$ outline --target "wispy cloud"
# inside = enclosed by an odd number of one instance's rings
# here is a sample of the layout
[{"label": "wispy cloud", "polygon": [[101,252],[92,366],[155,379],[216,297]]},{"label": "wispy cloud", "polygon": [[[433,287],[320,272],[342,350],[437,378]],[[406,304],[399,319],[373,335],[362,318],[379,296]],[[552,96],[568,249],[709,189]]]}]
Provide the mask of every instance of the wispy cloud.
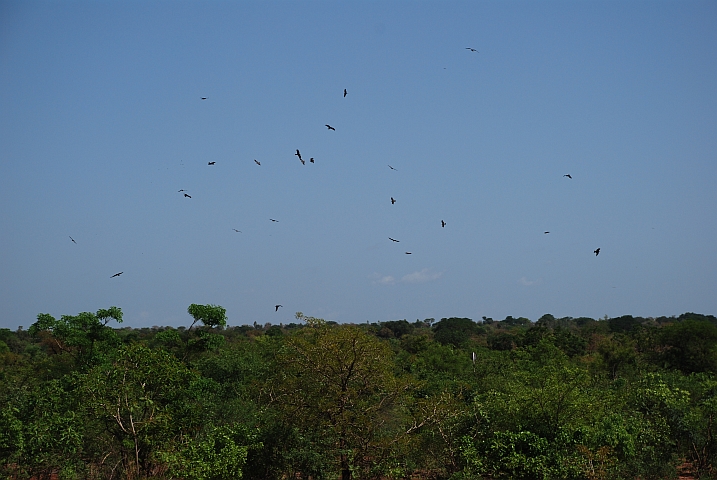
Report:
[{"label": "wispy cloud", "polygon": [[428,268],[406,275],[401,278],[401,282],[408,283],[423,283],[431,281],[436,280],[442,277],[443,272],[430,272]]},{"label": "wispy cloud", "polygon": [[529,280],[524,276],[520,278],[519,283],[520,283],[525,286],[529,286],[538,285],[542,283],[542,278],[539,278],[535,280]]},{"label": "wispy cloud", "polygon": [[394,277],[389,275],[385,276],[378,273],[374,273],[371,277],[373,279],[373,283],[376,284],[388,285],[392,285],[396,283],[396,281]]}]

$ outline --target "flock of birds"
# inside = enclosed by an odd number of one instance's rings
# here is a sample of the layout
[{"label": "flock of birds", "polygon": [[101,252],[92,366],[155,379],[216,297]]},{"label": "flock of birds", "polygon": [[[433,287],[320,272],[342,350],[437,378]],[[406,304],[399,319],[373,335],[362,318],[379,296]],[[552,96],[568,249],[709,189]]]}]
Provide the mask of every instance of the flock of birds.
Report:
[{"label": "flock of birds", "polygon": [[[302,165],[306,165],[306,161],[302,157],[300,150],[296,148],[295,156],[297,156]],[[177,193],[183,193],[184,198],[193,198],[184,189],[180,189]],[[337,131],[334,127],[329,124],[324,124],[328,131]],[[469,47],[465,48],[471,52],[480,53],[477,49]],[[274,307],[276,313],[284,305],[276,304]],[[111,276],[110,278],[118,277],[125,272],[118,272]],[[390,237],[388,237],[389,240],[396,243],[400,243],[400,240]],[[397,201],[394,197],[390,197],[391,205],[394,205]],[[442,218],[440,227],[445,228],[447,224]],[[597,256],[599,255],[601,249],[598,248],[592,252]],[[209,161],[207,166],[212,166],[216,165],[216,161]],[[348,94],[347,89],[343,89],[343,97],[345,98]],[[261,162],[256,159],[253,159],[257,166],[261,166]],[[565,174],[562,176],[572,180],[571,174]],[[314,157],[309,157],[309,163],[315,163]],[[232,230],[237,233],[243,233],[234,227]],[[389,164],[388,167],[394,171],[398,170]],[[70,240],[75,244],[77,244],[74,238],[70,236]],[[276,219],[270,218],[270,222],[279,222]],[[405,255],[411,255],[413,252],[405,251]],[[207,97],[200,97],[202,101],[207,100]],[[549,234],[551,231],[544,231],[544,234]]]}]

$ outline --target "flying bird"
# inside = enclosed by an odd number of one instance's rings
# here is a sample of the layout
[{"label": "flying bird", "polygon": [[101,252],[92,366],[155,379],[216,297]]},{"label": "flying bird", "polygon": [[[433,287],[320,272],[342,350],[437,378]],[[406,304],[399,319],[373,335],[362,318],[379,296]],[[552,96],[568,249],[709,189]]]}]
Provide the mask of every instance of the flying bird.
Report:
[{"label": "flying bird", "polygon": [[255,159],[254,158],[254,161],[257,165],[261,165],[261,163]]},{"label": "flying bird", "polygon": [[444,228],[446,226],[446,222],[443,220],[441,220],[441,226]]},{"label": "flying bird", "polygon": [[395,168],[390,165],[388,165],[391,170],[397,170]]},{"label": "flying bird", "polygon": [[186,193],[184,193],[184,197],[191,198],[192,198],[191,196]]},{"label": "flying bird", "polygon": [[210,161],[212,162],[208,162],[208,165],[215,165],[216,162],[214,161]]},{"label": "flying bird", "polygon": [[545,231],[544,234],[549,234],[550,232],[549,231]]},{"label": "flying bird", "polygon": [[392,196],[391,198],[391,203],[392,205],[396,203],[396,201]]},{"label": "flying bird", "polygon": [[77,243],[70,235],[69,237],[73,243],[77,244]]},{"label": "flying bird", "polygon": [[475,49],[470,47],[466,47],[466,49],[470,50],[472,52],[476,52],[480,53]]},{"label": "flying bird", "polygon": [[305,165],[305,161],[302,158],[299,149],[296,149],[296,151],[295,155],[298,156],[299,159],[303,165]]},{"label": "flying bird", "polygon": [[236,229],[231,229],[234,231],[238,233],[242,233],[242,232]]},{"label": "flying bird", "polygon": [[600,252],[600,248],[596,248],[598,249],[594,250],[595,255],[598,256]]},{"label": "flying bird", "polygon": [[394,242],[398,242],[400,241],[393,238],[389,237],[388,236],[389,240],[390,240]]},{"label": "flying bird", "polygon": [[410,255],[413,253],[411,252],[405,252],[405,254]]},{"label": "flying bird", "polygon": [[201,97],[201,100],[205,100],[208,98],[206,97]]},{"label": "flying bird", "polygon": [[347,95],[347,91],[348,90],[344,89],[343,96],[346,97]]},{"label": "flying bird", "polygon": [[325,125],[328,129],[329,130],[334,130],[335,132],[335,128],[327,124]]},{"label": "flying bird", "polygon": [[314,159],[312,156],[310,159],[310,163],[315,163]]},{"label": "flying bird", "polygon": [[184,189],[180,189],[180,190],[177,191],[179,192],[184,192],[185,190]]},{"label": "flying bird", "polygon": [[562,176],[569,178],[570,179],[572,179],[572,176],[570,174],[566,174]]},{"label": "flying bird", "polygon": [[281,307],[283,307],[283,305],[278,304],[276,305],[275,306],[275,312],[278,312],[278,309]]},{"label": "flying bird", "polygon": [[123,272],[118,272],[120,273],[117,273],[111,276],[110,278],[118,277],[119,276],[123,274]]},{"label": "flying bird", "polygon": [[273,222],[277,222],[279,221],[271,218],[269,219]]}]

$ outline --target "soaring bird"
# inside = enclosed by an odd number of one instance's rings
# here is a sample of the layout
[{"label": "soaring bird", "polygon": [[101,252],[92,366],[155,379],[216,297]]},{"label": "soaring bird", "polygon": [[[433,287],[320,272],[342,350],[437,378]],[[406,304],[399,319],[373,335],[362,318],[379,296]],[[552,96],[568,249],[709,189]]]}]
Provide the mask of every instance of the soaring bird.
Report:
[{"label": "soaring bird", "polygon": [[191,198],[192,198],[191,196],[186,193],[184,193],[184,197]]},{"label": "soaring bird", "polygon": [[398,242],[400,241],[393,238],[389,237],[388,236],[389,240],[390,240],[394,242]]},{"label": "soaring bird", "polygon": [[327,124],[325,125],[328,129],[329,130],[334,130],[335,132],[335,128]]},{"label": "soaring bird", "polygon": [[391,198],[391,203],[392,205],[396,203],[396,201],[392,196]]},{"label": "soaring bird", "polygon": [[208,162],[208,165],[215,165],[216,162],[214,161],[210,161],[212,162]]},{"label": "soaring bird", "polygon": [[110,278],[118,277],[119,276],[123,274],[123,272],[118,272],[120,273],[117,273],[111,276]]},{"label": "soaring bird", "polygon": [[480,53],[475,49],[470,47],[466,47],[466,49],[470,50],[472,52],[476,52]]},{"label": "soaring bird", "polygon": [[344,89],[343,95],[345,98],[347,94],[347,90],[345,89]]},{"label": "soaring bird", "polygon": [[310,159],[310,163],[315,163],[314,159],[312,156]]},{"label": "soaring bird", "polygon": [[231,229],[234,231],[238,233],[242,233],[242,232],[236,229]]},{"label": "soaring bird", "polygon": [[572,179],[572,176],[570,174],[566,174],[562,176],[567,177],[570,179]]},{"label": "soaring bird", "polygon": [[261,165],[261,163],[255,159],[254,158],[254,161],[257,165]]},{"label": "soaring bird", "polygon": [[595,255],[598,256],[600,252],[600,248],[596,248],[598,249],[594,250]]},{"label": "soaring bird", "polygon": [[73,243],[77,244],[77,243],[70,235],[69,237]]},{"label": "soaring bird", "polygon": [[279,221],[271,218],[269,219],[273,222],[277,222]]},{"label": "soaring bird", "polygon": [[411,252],[405,252],[405,254],[410,255],[413,253]]},{"label": "soaring bird", "polygon": [[544,231],[544,234],[548,234],[551,232],[547,231]]},{"label": "soaring bird", "polygon": [[278,304],[276,305],[275,306],[275,312],[278,312],[278,309],[281,307],[283,307],[283,305]]},{"label": "soaring bird", "polygon": [[443,220],[441,220],[441,226],[444,228],[446,226],[446,222]]},{"label": "soaring bird", "polygon": [[388,165],[391,170],[397,170],[395,168],[390,165]]},{"label": "soaring bird", "polygon": [[295,155],[298,156],[299,160],[305,165],[305,161],[302,158],[299,149],[296,149],[296,151]]},{"label": "soaring bird", "polygon": [[180,189],[180,190],[177,191],[179,192],[184,192],[185,190],[184,189]]},{"label": "soaring bird", "polygon": [[206,97],[201,97],[201,100],[205,100],[208,98]]}]

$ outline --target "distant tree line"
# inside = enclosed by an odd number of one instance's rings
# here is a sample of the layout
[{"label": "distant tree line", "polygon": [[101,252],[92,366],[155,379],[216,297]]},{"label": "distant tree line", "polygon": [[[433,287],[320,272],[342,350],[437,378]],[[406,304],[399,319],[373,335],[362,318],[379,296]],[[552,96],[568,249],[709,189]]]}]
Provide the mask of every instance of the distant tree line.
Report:
[{"label": "distant tree line", "polygon": [[342,325],[297,313],[295,324],[229,326],[222,306],[191,304],[186,327],[121,328],[122,312],[117,307],[55,318],[42,313],[28,330],[0,329],[0,474],[3,478],[120,479],[452,479],[674,479],[679,468],[701,478],[717,477],[717,317],[686,312],[678,317],[557,318],[548,314],[535,321],[508,316],[504,320],[453,318]]}]

